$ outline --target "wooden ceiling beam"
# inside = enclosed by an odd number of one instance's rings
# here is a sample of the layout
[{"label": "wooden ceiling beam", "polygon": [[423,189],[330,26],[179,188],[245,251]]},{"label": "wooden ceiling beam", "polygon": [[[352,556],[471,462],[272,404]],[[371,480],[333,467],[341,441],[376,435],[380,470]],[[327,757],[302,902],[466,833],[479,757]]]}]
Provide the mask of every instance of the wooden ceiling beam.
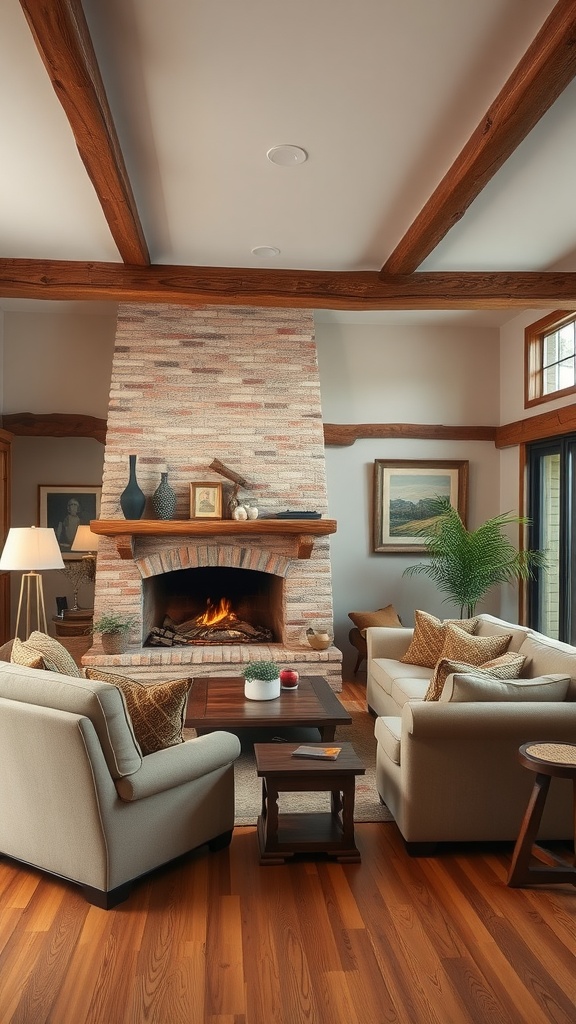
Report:
[{"label": "wooden ceiling beam", "polygon": [[80,0],[19,0],[54,89],[69,121],[79,153],[94,187],[118,250],[125,263],[143,266],[150,264],[150,257],[113,119]]},{"label": "wooden ceiling beam", "polygon": [[0,295],[9,298],[27,298],[49,300],[103,300],[123,302],[227,305],[350,310],[433,309],[576,308],[576,273],[536,272],[504,273],[419,273],[411,275],[381,275],[378,271],[335,272],[152,265],[148,267],[129,267],[119,263],[96,263],[17,259],[0,259]]},{"label": "wooden ceiling beam", "polygon": [[464,214],[473,201],[576,75],[576,0],[559,0],[539,32],[457,158],[383,266],[382,274],[410,274],[414,272]]}]

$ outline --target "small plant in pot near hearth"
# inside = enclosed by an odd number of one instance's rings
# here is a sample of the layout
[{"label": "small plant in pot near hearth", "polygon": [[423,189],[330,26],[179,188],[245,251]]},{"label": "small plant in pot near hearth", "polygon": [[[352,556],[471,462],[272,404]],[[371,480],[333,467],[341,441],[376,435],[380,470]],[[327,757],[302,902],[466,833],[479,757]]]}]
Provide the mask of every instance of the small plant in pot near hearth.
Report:
[{"label": "small plant in pot near hearth", "polygon": [[269,661],[254,661],[247,665],[243,673],[245,681],[244,690],[246,698],[252,700],[269,700],[279,697],[281,689],[280,668],[276,663]]},{"label": "small plant in pot near hearth", "polygon": [[123,654],[129,647],[129,632],[136,623],[136,615],[125,615],[115,612],[105,612],[94,622],[93,631],[101,634],[102,648],[105,654]]}]

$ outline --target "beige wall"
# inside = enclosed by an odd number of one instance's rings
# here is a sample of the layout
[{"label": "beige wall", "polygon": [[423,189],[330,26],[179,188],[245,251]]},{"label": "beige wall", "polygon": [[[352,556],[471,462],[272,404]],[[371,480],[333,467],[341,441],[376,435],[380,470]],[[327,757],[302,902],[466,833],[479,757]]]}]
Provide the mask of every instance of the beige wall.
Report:
[{"label": "beige wall", "polygon": [[[4,414],[21,412],[46,413],[80,413],[106,418],[116,321],[115,312],[107,315],[81,313],[82,305],[63,311],[57,302],[52,313],[49,304],[43,304],[43,313],[4,312],[4,337],[2,367],[2,400]],[[38,438],[14,437],[12,449],[12,526],[38,525],[38,485],[43,484],[65,485],[72,484],[96,485],[101,484],[104,446],[95,440],[86,438]],[[62,572],[53,571],[44,573],[43,584],[48,618],[56,611],[55,595],[66,595],[71,607],[73,590],[67,577]],[[80,605],[89,606],[93,603],[93,587],[82,584],[79,594]],[[14,620],[20,581],[19,574],[14,574],[12,585],[12,611]]]},{"label": "beige wall", "polygon": [[[498,424],[499,409],[499,337],[496,329],[397,327],[319,324],[316,329],[324,422],[463,424]],[[338,521],[338,533],[331,539],[336,639],[350,665],[352,652],[346,636],[352,624],[348,618],[349,610],[370,610],[393,602],[404,623],[412,625],[415,608],[424,607],[442,617],[456,610],[443,602],[434,585],[423,577],[403,578],[404,570],[420,558],[412,555],[372,553],[372,474],[375,459],[469,459],[469,524],[473,527],[499,511],[499,454],[492,443],[486,442],[367,439],[348,447],[327,447],[329,514]],[[498,613],[498,595],[491,595],[482,609]]]}]

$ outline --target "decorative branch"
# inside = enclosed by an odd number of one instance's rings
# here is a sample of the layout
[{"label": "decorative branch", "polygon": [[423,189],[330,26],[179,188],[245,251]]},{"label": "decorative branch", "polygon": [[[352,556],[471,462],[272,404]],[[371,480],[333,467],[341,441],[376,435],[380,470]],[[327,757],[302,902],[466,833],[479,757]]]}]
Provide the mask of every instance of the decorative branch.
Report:
[{"label": "decorative branch", "polygon": [[251,489],[251,485],[241,476],[226,466],[218,459],[214,459],[208,467],[226,478],[236,484],[236,490],[240,487],[247,489]]}]

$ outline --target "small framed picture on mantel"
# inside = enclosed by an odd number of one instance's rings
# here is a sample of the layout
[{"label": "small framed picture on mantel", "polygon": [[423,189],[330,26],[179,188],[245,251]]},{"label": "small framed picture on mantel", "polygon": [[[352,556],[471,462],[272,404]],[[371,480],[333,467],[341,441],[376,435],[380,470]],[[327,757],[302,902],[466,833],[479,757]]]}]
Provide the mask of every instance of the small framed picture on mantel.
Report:
[{"label": "small framed picture on mantel", "polygon": [[440,497],[448,498],[466,525],[467,505],[468,461],[428,460],[375,460],[374,466],[373,551],[385,553],[392,552],[424,552],[426,548],[420,532],[430,521],[427,503],[428,499]]},{"label": "small framed picture on mantel", "polygon": [[190,519],[222,519],[222,484],[211,482],[195,482],[190,484]]}]

